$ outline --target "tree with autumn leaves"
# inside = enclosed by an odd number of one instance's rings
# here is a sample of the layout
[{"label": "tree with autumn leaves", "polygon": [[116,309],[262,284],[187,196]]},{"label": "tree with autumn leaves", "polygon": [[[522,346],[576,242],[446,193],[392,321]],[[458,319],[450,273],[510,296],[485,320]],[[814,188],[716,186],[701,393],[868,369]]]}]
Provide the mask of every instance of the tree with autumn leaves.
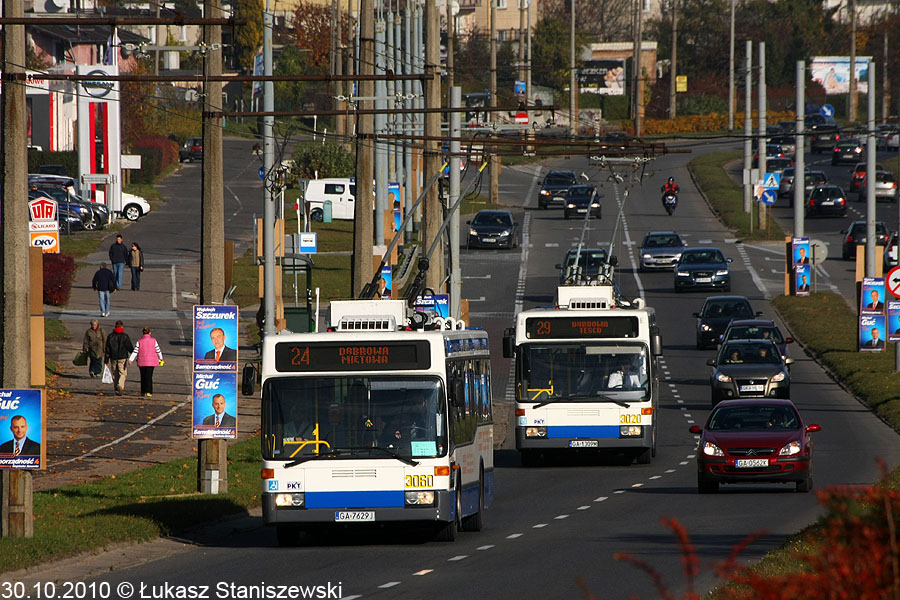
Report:
[{"label": "tree with autumn leaves", "polygon": [[[293,26],[295,34],[295,46],[307,55],[307,64],[320,72],[327,70],[330,62],[329,57],[331,46],[332,19],[330,5],[318,4],[301,0],[294,14]],[[348,33],[350,29],[350,17],[345,13],[341,12],[339,16],[339,26],[340,44],[346,46],[348,41]]]}]

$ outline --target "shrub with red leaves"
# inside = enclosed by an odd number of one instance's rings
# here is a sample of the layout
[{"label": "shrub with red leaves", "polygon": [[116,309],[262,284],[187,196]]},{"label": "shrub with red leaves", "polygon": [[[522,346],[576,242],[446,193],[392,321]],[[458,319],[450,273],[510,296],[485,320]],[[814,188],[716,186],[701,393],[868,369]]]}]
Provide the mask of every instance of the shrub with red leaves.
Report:
[{"label": "shrub with red leaves", "polygon": [[75,270],[75,260],[70,256],[59,254],[43,254],[43,303],[55,306],[63,306],[69,301]]}]

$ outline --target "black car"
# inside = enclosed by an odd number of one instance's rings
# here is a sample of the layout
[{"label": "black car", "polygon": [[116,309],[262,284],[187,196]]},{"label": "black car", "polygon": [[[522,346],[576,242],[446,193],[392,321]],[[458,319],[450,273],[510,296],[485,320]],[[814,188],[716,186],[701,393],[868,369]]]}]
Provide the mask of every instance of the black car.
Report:
[{"label": "black car", "polygon": [[752,397],[758,397],[790,399],[790,375],[788,367],[793,361],[789,358],[785,359],[773,341],[760,339],[734,339],[723,343],[716,358],[708,360],[707,364],[713,368],[710,378],[711,402],[714,407],[719,401]]},{"label": "black car", "polygon": [[864,148],[860,140],[853,138],[847,138],[836,143],[832,150],[831,163],[833,166],[838,164],[847,162],[854,163],[865,159],[865,154]]},{"label": "black car", "polygon": [[555,266],[560,272],[559,283],[572,285],[581,282],[595,279],[604,269],[608,261],[607,250],[598,248],[583,249],[571,249],[567,251],[564,262]]},{"label": "black car", "polygon": [[[88,209],[80,209],[74,206],[67,206],[63,204],[57,204],[57,218],[60,232],[67,233],[74,231],[79,231],[84,229],[85,215]],[[51,198],[50,195],[39,190],[31,189],[28,193],[28,200],[30,201],[39,198]],[[31,215],[29,211],[29,220],[31,220]]]},{"label": "black car", "polygon": [[825,185],[814,188],[807,198],[805,213],[807,217],[822,215],[834,215],[844,217],[847,215],[847,198],[843,191],[839,186],[831,185]]},{"label": "black car", "polygon": [[541,210],[553,205],[563,206],[568,188],[578,183],[577,177],[574,171],[550,171],[545,177],[539,192],[538,205]]},{"label": "black car", "polygon": [[726,259],[720,250],[716,248],[690,248],[683,250],[680,258],[675,266],[674,281],[674,288],[677,293],[686,289],[714,288],[730,290],[730,272],[728,264],[732,262],[731,258]]},{"label": "black car", "polygon": [[755,319],[733,320],[727,328],[721,339],[722,343],[736,339],[754,339],[771,340],[776,346],[784,359],[790,358],[788,344],[793,343],[793,338],[783,336],[777,324],[773,320]]},{"label": "black car", "polygon": [[[866,244],[867,226],[866,221],[853,221],[849,228],[840,232],[845,235],[842,245],[842,258],[845,260],[853,259],[856,255],[856,246]],[[886,246],[888,239],[888,231],[883,221],[876,221],[875,227],[876,237],[876,245]]]},{"label": "black car", "polygon": [[568,219],[572,216],[587,215],[589,207],[591,216],[601,220],[601,206],[599,196],[596,189],[593,185],[576,185],[571,187],[567,190],[564,208],[564,218]]},{"label": "black car", "polygon": [[468,247],[499,247],[514,248],[518,246],[519,240],[518,222],[514,219],[512,213],[507,210],[488,209],[479,211],[472,220],[467,222],[469,226]]},{"label": "black car", "polygon": [[719,339],[724,333],[731,321],[735,319],[752,319],[761,315],[761,312],[754,312],[748,299],[743,296],[713,296],[707,298],[701,311],[692,315],[697,319],[696,336],[696,346],[698,350],[708,347],[715,347]]},{"label": "black car", "polygon": [[[110,214],[108,209],[105,204],[87,201],[72,192],[67,188],[59,185],[37,184],[33,188],[43,191],[56,200],[59,206],[85,207],[91,212],[84,218],[84,228],[88,230],[96,230],[101,229],[110,223]],[[83,212],[78,208],[79,213]]]},{"label": "black car", "polygon": [[815,153],[832,150],[841,138],[841,132],[840,127],[834,124],[819,124],[809,127],[807,133],[810,140],[810,152]]},{"label": "black car", "polygon": [[203,138],[199,137],[194,137],[188,139],[185,143],[179,150],[179,161],[183,162],[187,161],[192,162],[196,160],[202,160],[203,156]]}]

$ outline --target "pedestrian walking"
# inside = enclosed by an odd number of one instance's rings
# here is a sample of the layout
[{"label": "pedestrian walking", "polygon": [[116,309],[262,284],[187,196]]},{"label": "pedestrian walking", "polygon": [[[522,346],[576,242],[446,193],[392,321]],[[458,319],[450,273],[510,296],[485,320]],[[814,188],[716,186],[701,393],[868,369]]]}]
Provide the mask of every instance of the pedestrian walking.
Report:
[{"label": "pedestrian walking", "polygon": [[128,257],[128,249],[123,242],[123,235],[117,234],[115,242],[110,247],[108,253],[110,261],[112,265],[112,270],[116,278],[116,288],[121,290],[124,270]]},{"label": "pedestrian walking", "polygon": [[117,320],[113,332],[107,336],[105,351],[105,363],[109,365],[112,371],[114,387],[116,391],[116,395],[122,395],[124,392],[124,387],[127,375],[127,363],[129,356],[135,348],[128,335],[124,331],[124,326],[122,320]]},{"label": "pedestrian walking", "polygon": [[86,330],[83,340],[83,352],[88,356],[89,376],[93,378],[101,375],[106,342],[106,334],[96,318],[90,321],[90,327]]},{"label": "pedestrian walking", "polygon": [[141,277],[141,273],[144,268],[144,256],[140,247],[136,242],[132,242],[131,247],[128,253],[127,263],[131,271],[131,290],[136,291],[140,289]]},{"label": "pedestrian walking", "polygon": [[136,358],[140,372],[141,386],[141,395],[148,397],[152,396],[153,388],[152,379],[155,366],[161,366],[165,363],[157,340],[151,336],[151,331],[149,327],[144,327],[142,336],[135,345],[129,359],[129,363],[133,363]]},{"label": "pedestrian walking", "polygon": [[106,263],[101,263],[100,267],[92,279],[92,288],[98,292],[101,317],[105,317],[109,316],[110,308],[110,294],[116,290],[115,277],[114,273],[108,269]]}]

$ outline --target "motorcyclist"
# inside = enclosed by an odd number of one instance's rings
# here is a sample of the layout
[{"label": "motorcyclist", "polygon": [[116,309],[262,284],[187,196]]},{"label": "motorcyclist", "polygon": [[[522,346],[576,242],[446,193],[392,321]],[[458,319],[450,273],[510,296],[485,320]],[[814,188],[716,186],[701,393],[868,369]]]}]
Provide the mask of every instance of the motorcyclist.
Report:
[{"label": "motorcyclist", "polygon": [[675,194],[679,194],[679,188],[673,177],[669,177],[667,183],[662,186],[661,190],[664,195],[671,193]]}]

